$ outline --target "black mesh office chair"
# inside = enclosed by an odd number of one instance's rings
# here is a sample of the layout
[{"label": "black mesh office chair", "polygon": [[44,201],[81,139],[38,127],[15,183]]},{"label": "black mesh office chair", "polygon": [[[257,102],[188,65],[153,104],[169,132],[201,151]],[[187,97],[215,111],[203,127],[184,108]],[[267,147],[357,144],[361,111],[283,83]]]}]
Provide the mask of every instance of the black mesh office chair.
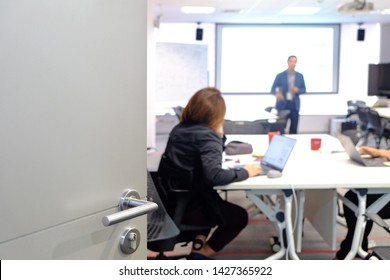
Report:
[{"label": "black mesh office chair", "polygon": [[[182,242],[184,247],[185,246],[193,241],[197,232],[211,228],[206,226],[195,226],[183,223],[182,221],[191,197],[191,191],[183,187],[179,189],[174,189],[171,185],[167,188],[163,188],[156,172],[152,176],[148,171],[148,195],[153,201],[159,205],[159,209],[152,213],[148,214],[148,223],[147,227],[148,231],[148,235],[147,248],[151,251],[158,252],[158,256],[149,258],[150,259],[166,260],[171,259],[186,259],[189,254],[176,254],[168,255],[165,253],[174,251],[175,245]],[[167,209],[163,203],[167,201],[176,201],[174,209],[171,210],[172,215],[169,214]]]},{"label": "black mesh office chair", "polygon": [[180,121],[181,117],[181,116],[184,108],[181,106],[177,106],[172,108],[175,114]]},{"label": "black mesh office chair", "polygon": [[367,111],[367,133],[372,135],[376,138],[375,139],[376,148],[380,148],[381,142],[383,138],[384,140],[385,138],[387,147],[388,147],[388,141],[390,137],[390,122],[381,117],[378,112],[371,108],[368,108]]},{"label": "black mesh office chair", "polygon": [[265,134],[266,132],[265,126],[268,124],[264,121],[260,120],[250,121],[239,121],[225,120],[224,125],[224,133],[227,134]]},{"label": "black mesh office chair", "polygon": [[155,259],[164,259],[169,257],[164,255],[164,252],[169,251],[173,249],[172,244],[168,241],[173,240],[181,233],[179,229],[171,218],[168,214],[161,200],[157,189],[151,174],[147,171],[147,190],[148,198],[152,201],[158,204],[159,208],[155,211],[147,215],[147,248],[152,251],[160,253]]},{"label": "black mesh office chair", "polygon": [[[267,124],[267,132],[275,131],[279,131],[281,133],[279,134],[284,134],[287,126],[288,120],[288,118],[290,114],[290,110],[281,110],[277,111],[277,119],[269,120]],[[271,108],[270,113],[272,110]],[[267,108],[268,110],[270,109],[268,108]]]},{"label": "black mesh office chair", "polygon": [[358,117],[357,129],[358,137],[358,141],[359,145],[366,145],[368,141],[369,132],[367,128],[368,128],[368,114],[367,112],[369,108],[365,106],[357,106],[356,111],[356,113]]},{"label": "black mesh office chair", "polygon": [[[386,260],[390,260],[390,246],[375,246],[369,249],[372,251],[367,255],[366,259],[375,259]],[[384,229],[387,233],[390,233],[390,225],[385,222],[378,214],[367,213],[365,214],[366,218],[371,220],[380,227]]]},{"label": "black mesh office chair", "polygon": [[366,107],[366,102],[365,102],[361,100],[348,100],[347,103],[347,114],[346,118],[348,118],[355,114],[359,106],[360,107]]}]

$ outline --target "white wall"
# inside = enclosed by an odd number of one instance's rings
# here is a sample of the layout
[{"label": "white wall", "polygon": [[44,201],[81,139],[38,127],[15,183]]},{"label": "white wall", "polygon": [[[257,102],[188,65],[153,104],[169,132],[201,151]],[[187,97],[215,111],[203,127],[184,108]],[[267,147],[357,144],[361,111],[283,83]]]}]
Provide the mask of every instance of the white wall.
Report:
[{"label": "white wall", "polygon": [[[302,116],[323,115],[341,115],[345,114],[347,109],[346,104],[347,100],[352,99],[358,99],[366,101],[369,105],[374,104],[377,98],[367,96],[368,64],[383,62],[384,59],[390,59],[390,53],[386,47],[389,43],[390,39],[389,25],[382,26],[378,24],[364,24],[362,27],[366,29],[364,41],[357,41],[358,24],[341,24],[339,79],[339,90],[338,94],[321,95],[317,94],[307,94],[301,97],[302,102],[301,113]],[[195,30],[198,24],[192,23],[161,23],[155,38],[157,42],[171,42],[189,44],[207,44],[209,52],[209,62],[208,66],[210,81],[210,86],[215,85],[215,24],[201,24],[204,29],[204,36],[203,41],[195,41]],[[241,112],[245,111],[246,115],[250,112],[254,114],[268,106],[274,105],[274,97],[265,95],[226,95],[225,98],[227,105],[227,115],[239,116]],[[305,126],[311,122],[305,121]],[[154,105],[158,107],[159,103]]]},{"label": "white wall", "polygon": [[383,63],[390,63],[390,24],[385,24],[381,25],[381,37],[380,58],[380,62]]},{"label": "white wall", "polygon": [[[333,106],[340,101],[356,98],[357,99],[367,99],[366,89],[367,87],[367,63],[378,63],[380,60],[380,48],[381,36],[386,30],[382,33],[380,24],[366,24],[363,26],[366,30],[364,42],[356,39],[358,26],[355,24],[345,24],[341,26],[340,51],[340,86],[338,95],[316,95],[303,97],[302,114],[323,113],[322,109],[320,113],[315,103],[333,103],[332,110],[338,110],[343,109],[344,105],[337,109]],[[197,25],[194,23],[161,23],[156,38],[157,42],[170,42],[190,44],[204,44],[208,45],[209,51],[209,61],[210,85],[214,85],[215,75],[215,26],[212,24],[202,24],[204,30],[204,40],[200,42],[195,40],[195,29]],[[258,106],[268,106],[268,103],[273,103],[272,99],[262,96],[261,97],[248,95],[236,97],[228,96],[225,99],[232,99],[232,104],[243,103],[254,103]],[[326,108],[325,113],[329,110]]]}]

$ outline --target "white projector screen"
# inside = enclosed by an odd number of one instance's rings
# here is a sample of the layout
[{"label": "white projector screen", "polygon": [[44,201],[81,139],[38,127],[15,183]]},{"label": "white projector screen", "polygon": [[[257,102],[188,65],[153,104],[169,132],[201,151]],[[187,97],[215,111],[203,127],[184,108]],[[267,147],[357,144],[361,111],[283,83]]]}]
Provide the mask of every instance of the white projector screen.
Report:
[{"label": "white projector screen", "polygon": [[269,94],[276,75],[287,69],[287,58],[291,55],[296,55],[298,59],[296,70],[304,75],[307,92],[314,93],[337,93],[338,89],[339,47],[340,26],[336,24],[328,25],[238,25],[218,24],[217,28],[216,57],[216,86],[225,94]]}]

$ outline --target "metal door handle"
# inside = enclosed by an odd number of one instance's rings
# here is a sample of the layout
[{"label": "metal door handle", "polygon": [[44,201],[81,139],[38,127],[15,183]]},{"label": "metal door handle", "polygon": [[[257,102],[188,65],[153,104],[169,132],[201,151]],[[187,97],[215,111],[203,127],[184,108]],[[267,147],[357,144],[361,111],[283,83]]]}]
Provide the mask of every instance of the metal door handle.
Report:
[{"label": "metal door handle", "polygon": [[103,217],[102,222],[104,226],[109,226],[127,220],[152,212],[158,209],[158,205],[153,202],[141,200],[139,195],[137,191],[133,190],[126,190],[122,196],[120,200],[119,205],[120,212]]}]

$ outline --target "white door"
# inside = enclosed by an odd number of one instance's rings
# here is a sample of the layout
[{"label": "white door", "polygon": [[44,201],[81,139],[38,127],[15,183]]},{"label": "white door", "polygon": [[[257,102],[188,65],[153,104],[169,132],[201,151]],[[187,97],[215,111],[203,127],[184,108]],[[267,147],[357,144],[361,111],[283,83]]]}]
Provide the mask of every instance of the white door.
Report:
[{"label": "white door", "polygon": [[[107,227],[102,224],[102,217],[118,211],[117,206],[123,190],[129,188],[136,189],[142,198],[146,195],[146,47],[147,1],[141,0],[49,0],[2,0],[0,4],[0,229],[0,259],[146,259],[146,216],[139,217]],[[120,236],[129,227],[139,230],[141,243],[138,249],[131,255],[122,253],[119,246]]]}]

